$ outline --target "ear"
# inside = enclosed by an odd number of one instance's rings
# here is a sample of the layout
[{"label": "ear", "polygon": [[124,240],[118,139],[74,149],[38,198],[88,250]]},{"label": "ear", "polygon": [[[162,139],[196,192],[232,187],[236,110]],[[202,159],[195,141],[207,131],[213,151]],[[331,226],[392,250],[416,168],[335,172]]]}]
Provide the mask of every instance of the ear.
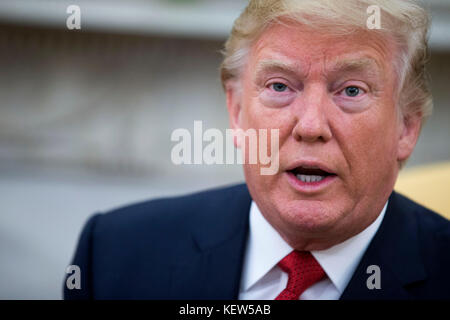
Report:
[{"label": "ear", "polygon": [[400,127],[398,149],[397,155],[399,161],[403,161],[409,158],[413,151],[418,139],[421,130],[422,118],[422,113],[416,113],[407,117],[403,117],[402,122]]},{"label": "ear", "polygon": [[[225,85],[227,107],[229,116],[230,128],[234,130],[242,129],[241,127],[240,118],[242,109],[241,100],[242,94],[240,90],[237,85],[237,80],[229,80]],[[234,135],[233,141],[236,148],[240,148],[241,143],[238,135]]]}]

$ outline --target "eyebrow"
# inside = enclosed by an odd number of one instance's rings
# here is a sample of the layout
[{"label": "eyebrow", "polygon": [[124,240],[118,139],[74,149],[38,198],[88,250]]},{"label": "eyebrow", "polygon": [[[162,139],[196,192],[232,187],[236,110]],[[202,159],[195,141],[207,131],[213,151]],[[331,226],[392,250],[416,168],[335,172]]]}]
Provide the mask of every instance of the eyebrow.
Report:
[{"label": "eyebrow", "polygon": [[265,72],[272,72],[277,71],[286,72],[292,74],[298,74],[302,69],[299,64],[285,62],[280,60],[275,60],[269,59],[271,60],[263,60],[259,61],[256,67],[255,78],[258,78],[258,74],[259,75]]},{"label": "eyebrow", "polygon": [[[379,76],[381,71],[379,65],[376,60],[372,58],[364,57],[365,58],[353,59],[336,60],[332,66],[329,70],[330,73],[340,73],[361,72],[365,72],[374,77]],[[255,80],[260,75],[265,72],[273,72],[277,71],[284,72],[292,74],[300,74],[305,77],[305,74],[302,74],[303,70],[300,64],[278,60],[269,59],[267,60],[262,60],[256,65]]]}]

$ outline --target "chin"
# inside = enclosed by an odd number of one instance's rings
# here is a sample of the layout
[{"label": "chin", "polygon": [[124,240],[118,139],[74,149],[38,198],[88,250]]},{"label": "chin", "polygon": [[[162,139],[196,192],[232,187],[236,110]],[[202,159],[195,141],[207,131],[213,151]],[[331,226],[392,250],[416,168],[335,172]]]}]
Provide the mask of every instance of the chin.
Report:
[{"label": "chin", "polygon": [[296,200],[289,203],[281,203],[278,210],[281,220],[291,228],[293,227],[300,232],[317,233],[325,232],[335,227],[338,221],[343,218],[342,210],[338,210],[338,206],[329,204],[323,201],[315,200]]}]

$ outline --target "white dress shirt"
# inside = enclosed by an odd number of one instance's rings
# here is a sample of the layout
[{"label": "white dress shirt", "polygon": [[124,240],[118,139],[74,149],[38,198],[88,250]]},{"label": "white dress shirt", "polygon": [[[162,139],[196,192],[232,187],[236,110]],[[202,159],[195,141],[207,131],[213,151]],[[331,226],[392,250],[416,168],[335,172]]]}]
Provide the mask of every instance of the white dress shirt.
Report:
[{"label": "white dress shirt", "polygon": [[[240,286],[239,300],[272,300],[287,287],[288,275],[277,266],[278,262],[293,250],[264,217],[261,213],[255,202],[252,202],[250,210],[250,226]],[[387,202],[375,221],[364,230],[351,238],[326,250],[311,251],[311,253],[322,267],[327,276],[304,291],[300,296],[300,300],[338,300],[349,282],[370,242],[377,231],[383,219],[387,206]]]}]

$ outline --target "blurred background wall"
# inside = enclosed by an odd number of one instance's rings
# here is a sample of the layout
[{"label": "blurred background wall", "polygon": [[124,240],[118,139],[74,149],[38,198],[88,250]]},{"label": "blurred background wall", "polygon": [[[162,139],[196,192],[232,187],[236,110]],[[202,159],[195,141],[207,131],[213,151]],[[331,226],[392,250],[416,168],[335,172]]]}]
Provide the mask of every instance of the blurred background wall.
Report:
[{"label": "blurred background wall", "polygon": [[[203,120],[204,129],[217,128],[224,130],[228,127],[225,99],[219,80],[218,67],[221,61],[220,51],[233,22],[247,2],[236,0],[131,0],[127,1],[1,0],[0,6],[0,298],[19,299],[60,299],[65,268],[70,262],[80,230],[89,215],[125,204],[158,196],[181,194],[205,188],[243,181],[240,165],[172,165],[169,154],[175,143],[170,141],[171,132],[177,128],[193,129],[193,120]],[[431,38],[432,54],[429,69],[435,101],[434,114],[427,123],[408,167],[450,160],[450,0],[428,1],[435,19]],[[77,4],[81,10],[81,30],[67,30],[67,6]]]}]

